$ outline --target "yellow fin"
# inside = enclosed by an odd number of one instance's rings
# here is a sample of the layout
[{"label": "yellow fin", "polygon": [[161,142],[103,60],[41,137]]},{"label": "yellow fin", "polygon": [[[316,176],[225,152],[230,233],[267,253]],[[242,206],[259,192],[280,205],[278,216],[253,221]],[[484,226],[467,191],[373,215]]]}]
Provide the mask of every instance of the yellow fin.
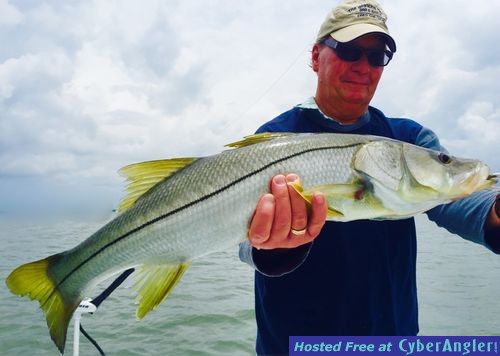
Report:
[{"label": "yellow fin", "polygon": [[141,268],[135,288],[139,291],[136,301],[137,301],[139,305],[136,314],[137,318],[141,319],[150,311],[155,308],[164,301],[183,275],[190,265],[190,263],[183,263],[178,265],[145,265]]},{"label": "yellow fin", "polygon": [[311,204],[312,195],[305,195],[303,194],[304,190],[301,184],[297,181],[292,181],[294,182],[288,182],[287,184],[292,187],[293,187],[296,192],[309,204]]},{"label": "yellow fin", "polygon": [[131,208],[137,200],[156,184],[195,161],[197,158],[174,158],[176,159],[157,160],[144,162],[128,165],[120,169],[119,173],[126,178],[128,183],[125,196],[120,203],[118,209],[118,213]]},{"label": "yellow fin", "polygon": [[296,135],[295,133],[279,132],[274,133],[272,132],[263,132],[265,133],[260,133],[252,135],[246,136],[241,140],[236,142],[230,143],[225,145],[226,147],[239,148],[275,139],[276,138],[291,136],[292,135]]},{"label": "yellow fin", "polygon": [[[302,186],[299,182],[295,181],[293,182],[289,182],[288,185],[292,186],[294,189],[307,203],[310,207],[314,192],[320,191],[327,196],[321,188],[329,187],[327,185],[314,187],[306,190],[304,190]],[[338,217],[343,217],[344,215],[343,213],[328,205],[327,217],[331,218]]]},{"label": "yellow fin", "polygon": [[361,185],[354,183],[352,184],[329,184],[316,186],[303,191],[303,195],[312,195],[316,191],[320,191],[327,197],[340,197],[360,200],[357,197],[360,192],[362,192],[363,188]]},{"label": "yellow fin", "polygon": [[55,282],[48,276],[47,271],[52,261],[57,255],[45,259],[25,264],[18,267],[7,277],[6,283],[12,293],[21,296],[28,296],[31,300],[35,300],[39,301],[41,309],[45,312],[48,328],[52,339],[61,353],[64,352],[67,330],[71,318],[74,311],[80,303],[81,299],[69,300],[65,300],[64,296],[60,293],[59,289],[55,289]]}]

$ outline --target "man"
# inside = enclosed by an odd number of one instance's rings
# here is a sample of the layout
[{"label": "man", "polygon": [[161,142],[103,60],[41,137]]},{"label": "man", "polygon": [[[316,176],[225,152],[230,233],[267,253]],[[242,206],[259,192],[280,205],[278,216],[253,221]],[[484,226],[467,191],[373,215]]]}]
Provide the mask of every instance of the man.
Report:
[{"label": "man", "polygon": [[[249,240],[240,246],[240,258],[255,268],[255,305],[258,330],[256,350],[258,354],[288,354],[288,336],[293,335],[416,335],[418,331],[416,276],[416,239],[414,219],[387,221],[362,220],[345,223],[325,222],[327,206],[323,195],[319,191],[315,194],[309,215],[303,200],[285,182],[301,179],[290,171],[272,178],[269,194],[262,197],[258,204],[249,229]],[[317,86],[315,96],[263,125],[257,132],[330,132],[380,135],[443,151],[436,134],[411,120],[387,118],[380,110],[369,106],[384,68],[396,50],[396,45],[386,26],[386,14],[375,0],[348,0],[332,10],[322,25],[312,50],[312,68],[317,74]],[[430,219],[465,238],[484,245],[496,253],[500,253],[499,202],[495,205],[496,194],[486,191],[448,205],[437,207],[428,212]]]}]

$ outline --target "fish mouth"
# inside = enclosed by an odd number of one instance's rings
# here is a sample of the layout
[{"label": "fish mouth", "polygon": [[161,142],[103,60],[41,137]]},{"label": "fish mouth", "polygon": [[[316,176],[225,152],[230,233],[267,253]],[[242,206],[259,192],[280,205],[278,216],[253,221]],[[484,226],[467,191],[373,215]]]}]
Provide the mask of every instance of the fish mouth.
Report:
[{"label": "fish mouth", "polygon": [[486,180],[493,181],[495,183],[497,182],[500,177],[500,172],[496,172],[498,173],[493,173],[489,175],[486,179]]},{"label": "fish mouth", "polygon": [[500,175],[496,173],[491,174],[489,168],[485,165],[480,165],[464,179],[460,185],[465,195],[469,195],[480,190],[493,186],[497,181],[497,179]]}]

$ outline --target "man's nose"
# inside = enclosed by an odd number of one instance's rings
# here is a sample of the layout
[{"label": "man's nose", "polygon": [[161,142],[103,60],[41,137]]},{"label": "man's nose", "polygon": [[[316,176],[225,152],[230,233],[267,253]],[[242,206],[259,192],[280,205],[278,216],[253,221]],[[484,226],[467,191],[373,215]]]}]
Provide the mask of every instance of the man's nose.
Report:
[{"label": "man's nose", "polygon": [[366,74],[367,73],[371,70],[371,66],[368,61],[367,56],[363,53],[359,60],[353,62],[351,66],[352,70],[362,74]]}]

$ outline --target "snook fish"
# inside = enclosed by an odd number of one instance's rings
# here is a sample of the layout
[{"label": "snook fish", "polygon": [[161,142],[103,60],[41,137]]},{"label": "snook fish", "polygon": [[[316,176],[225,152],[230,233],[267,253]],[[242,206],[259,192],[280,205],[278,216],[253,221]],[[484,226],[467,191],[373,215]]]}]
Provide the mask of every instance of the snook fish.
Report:
[{"label": "snook fish", "polygon": [[493,185],[495,176],[490,175],[489,167],[478,161],[462,159],[390,139],[372,136],[343,134],[266,134],[251,135],[244,140],[228,145],[234,148],[212,156],[201,158],[183,158],[139,163],[122,168],[121,172],[129,181],[128,194],[121,203],[118,216],[73,249],[18,267],[8,277],[6,282],[12,293],[38,300],[45,314],[51,337],[60,351],[64,352],[67,328],[74,310],[89,290],[102,280],[127,268],[138,267],[137,280],[138,298],[137,318],[142,318],[165,299],[184,273],[193,259],[236,244],[245,240],[249,223],[259,197],[267,191],[270,178],[275,174],[293,172],[300,176],[303,185],[295,184],[294,188],[309,202],[314,191],[323,191],[329,204],[328,219],[339,221],[362,219],[396,219],[410,216]]}]

